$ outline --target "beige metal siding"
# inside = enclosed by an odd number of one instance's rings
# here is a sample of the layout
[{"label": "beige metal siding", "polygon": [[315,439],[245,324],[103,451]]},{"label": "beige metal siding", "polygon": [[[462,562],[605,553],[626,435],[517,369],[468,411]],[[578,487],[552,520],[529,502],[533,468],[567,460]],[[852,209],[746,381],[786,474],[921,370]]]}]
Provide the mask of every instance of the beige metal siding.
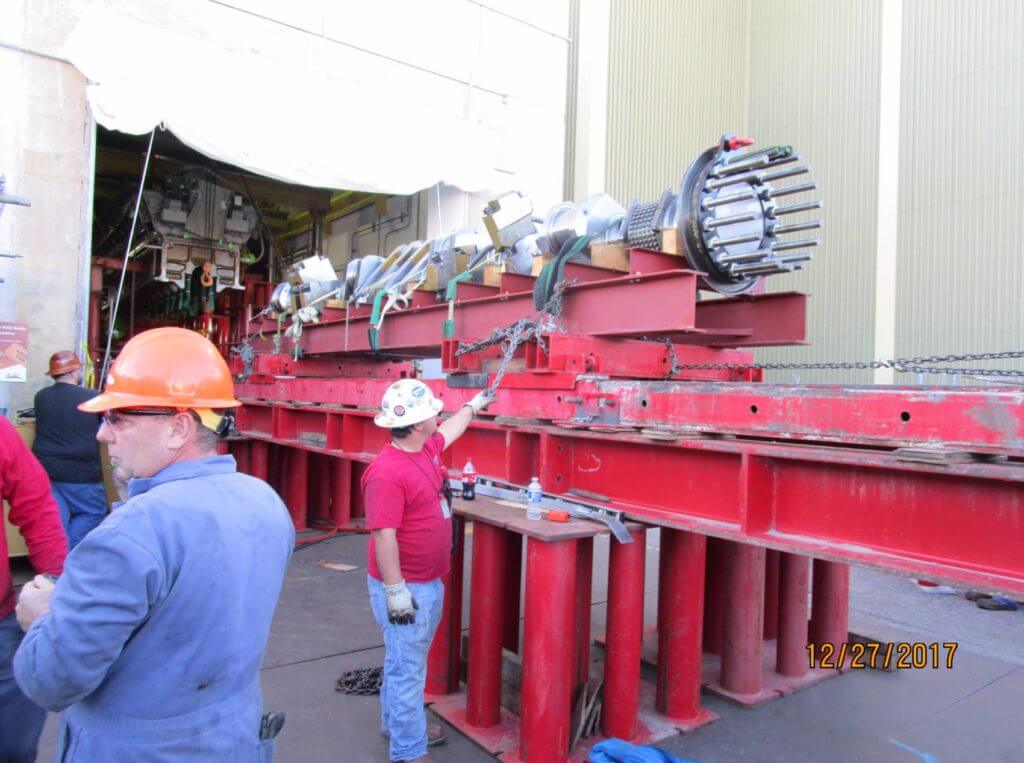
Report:
[{"label": "beige metal siding", "polygon": [[570,199],[575,198],[574,179],[576,160],[576,151],[575,128],[577,116],[579,63],[580,0],[570,0],[569,7],[566,90],[565,122],[566,126],[563,171],[563,198]]},{"label": "beige metal siding", "polygon": [[[897,351],[903,355],[1018,349],[1024,349],[1024,149],[1020,135],[1024,108],[1024,5],[1018,0],[907,0],[904,10],[897,311]],[[988,367],[1013,367],[1011,361],[991,361]],[[941,384],[940,376],[928,379]]]},{"label": "beige metal siding", "polygon": [[[797,290],[811,293],[808,327],[810,347],[758,351],[759,359],[791,362],[871,359],[873,355],[875,259],[878,165],[880,2],[859,0],[760,0],[752,4],[749,131],[761,144],[790,143],[808,161],[819,184],[818,198],[823,198],[825,227],[813,262],[803,272],[769,278],[770,290]],[[772,372],[767,378],[780,381],[871,383],[871,373],[866,371],[802,371]],[[813,198],[805,194],[789,199]],[[799,216],[812,219],[814,212]]]},{"label": "beige metal siding", "polygon": [[608,117],[606,187],[609,193],[625,204],[633,198],[654,199],[668,186],[675,186],[692,159],[725,132],[743,132],[746,128],[747,0],[612,0],[608,84]]}]

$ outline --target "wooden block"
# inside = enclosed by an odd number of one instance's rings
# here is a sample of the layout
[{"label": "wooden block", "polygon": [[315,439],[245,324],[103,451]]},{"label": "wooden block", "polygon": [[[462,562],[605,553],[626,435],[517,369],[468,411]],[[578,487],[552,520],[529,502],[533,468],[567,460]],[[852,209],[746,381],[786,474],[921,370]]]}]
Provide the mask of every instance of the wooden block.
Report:
[{"label": "wooden block", "polygon": [[501,275],[504,269],[499,265],[489,265],[484,267],[483,274],[484,285],[498,287],[501,285]]},{"label": "wooden block", "polygon": [[679,255],[683,253],[682,243],[678,228],[670,228],[661,232],[661,251],[668,254]]},{"label": "wooden block", "polygon": [[628,251],[622,246],[607,244],[595,244],[590,247],[590,257],[592,265],[622,272],[629,272],[630,267]]},{"label": "wooden block", "polygon": [[545,257],[539,257],[535,256],[532,261],[531,274],[536,277],[540,275],[543,269],[553,258],[544,256]]},{"label": "wooden block", "polygon": [[346,303],[342,300],[333,299],[325,301],[324,305],[327,308],[337,309],[344,310],[346,307]]}]

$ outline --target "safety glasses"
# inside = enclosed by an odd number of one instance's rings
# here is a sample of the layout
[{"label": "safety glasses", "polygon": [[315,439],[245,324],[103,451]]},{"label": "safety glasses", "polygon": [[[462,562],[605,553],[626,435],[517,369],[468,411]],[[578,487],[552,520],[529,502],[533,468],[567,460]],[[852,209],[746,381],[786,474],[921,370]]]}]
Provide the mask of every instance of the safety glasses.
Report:
[{"label": "safety glasses", "polygon": [[130,416],[174,416],[178,411],[166,409],[118,409],[103,412],[102,417],[105,424],[112,427],[116,426]]}]

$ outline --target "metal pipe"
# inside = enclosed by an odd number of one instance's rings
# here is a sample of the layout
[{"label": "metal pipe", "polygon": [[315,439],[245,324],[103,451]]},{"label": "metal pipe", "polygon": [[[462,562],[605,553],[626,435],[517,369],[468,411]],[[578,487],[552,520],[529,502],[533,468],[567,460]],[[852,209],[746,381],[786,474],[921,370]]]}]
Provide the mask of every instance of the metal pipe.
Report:
[{"label": "metal pipe", "polygon": [[252,446],[250,457],[250,474],[255,477],[264,481],[268,481],[269,471],[269,445],[265,442],[254,440]]},{"label": "metal pipe", "polygon": [[795,167],[785,169],[766,172],[761,173],[760,180],[762,183],[809,173],[811,168],[807,165],[800,165]]},{"label": "metal pipe", "polygon": [[745,265],[730,265],[729,270],[730,274],[743,275],[754,274],[762,272],[775,272],[784,269],[783,264],[778,260],[770,260],[765,262],[752,263]]},{"label": "metal pipe", "polygon": [[705,200],[702,203],[702,209],[707,211],[716,207],[725,205],[737,202],[756,198],[756,194],[753,189],[747,189],[736,193]]},{"label": "metal pipe", "polygon": [[822,228],[823,224],[821,220],[813,220],[787,225],[777,226],[772,229],[773,235],[782,235],[795,232]]},{"label": "metal pipe", "polygon": [[593,553],[594,542],[592,537],[578,539],[577,544],[576,589],[576,631],[575,647],[577,653],[574,689],[577,690],[589,680],[591,651],[590,646],[592,595]]},{"label": "metal pipe", "polygon": [[742,235],[724,239],[714,238],[710,239],[706,244],[711,248],[720,248],[738,244],[754,242],[760,241],[763,237],[762,232]]},{"label": "metal pipe", "polygon": [[802,239],[804,240],[782,241],[776,241],[771,246],[773,252],[787,251],[802,248],[818,246],[820,243],[820,239]]},{"label": "metal pipe", "polygon": [[778,631],[779,592],[780,552],[772,549],[767,549],[766,555],[764,614],[763,638],[767,640],[776,639]]},{"label": "metal pipe", "polygon": [[505,575],[506,531],[499,527],[476,521],[474,528],[470,600],[469,648],[466,705],[466,720],[469,725],[484,728],[496,725],[500,719],[500,705],[505,596]]},{"label": "metal pipe", "polygon": [[767,189],[761,194],[761,198],[765,200],[800,193],[807,191],[816,190],[818,186],[817,182],[810,182],[798,184],[781,188],[775,188]]},{"label": "metal pipe", "polygon": [[727,563],[726,599],[729,603],[724,612],[721,670],[721,686],[728,692],[741,695],[755,695],[762,691],[763,606],[765,563],[765,548],[737,542],[727,542],[725,558]]},{"label": "metal pipe", "polygon": [[771,216],[774,217],[818,209],[822,207],[822,200],[815,200],[783,207],[779,207],[772,211]]},{"label": "metal pipe", "polygon": [[636,737],[638,724],[643,620],[646,527],[630,527],[633,543],[612,543],[610,547],[608,575],[608,593],[602,727],[605,736],[631,740]]},{"label": "metal pipe", "polygon": [[769,158],[766,154],[761,156],[750,157],[734,163],[721,163],[715,166],[712,170],[712,175],[716,177],[722,177],[745,171],[754,168],[766,167],[769,163]]},{"label": "metal pipe", "polygon": [[838,660],[842,644],[848,640],[849,591],[850,569],[848,564],[815,559],[813,566],[812,609],[809,631],[809,640],[817,652],[826,642],[834,647],[834,660]]},{"label": "metal pipe", "polygon": [[285,502],[293,521],[296,531],[302,531],[307,529],[307,525],[309,469],[309,451],[299,448],[286,448],[288,466],[285,492],[286,498]]},{"label": "metal pipe", "polygon": [[656,704],[658,711],[675,720],[689,720],[697,717],[701,712],[700,697],[702,674],[701,644],[702,640],[707,536],[662,527],[659,566],[658,621],[658,664]]},{"label": "metal pipe", "polygon": [[743,222],[751,221],[757,219],[759,214],[754,211],[749,213],[740,214],[719,218],[705,218],[703,225],[705,231],[711,230],[720,227]]},{"label": "metal pipe", "polygon": [[331,463],[332,491],[332,517],[334,526],[340,528],[349,526],[351,522],[351,498],[353,462],[348,459],[332,458]]},{"label": "metal pipe", "polygon": [[520,714],[521,719],[520,758],[526,763],[560,763],[567,760],[570,737],[570,715],[572,679],[574,675],[573,650],[565,648],[565,634],[572,632],[574,616],[576,561],[576,540],[545,542],[530,536],[527,540],[525,612]]},{"label": "metal pipe", "polygon": [[776,672],[789,677],[801,677],[806,673],[809,663],[806,647],[808,642],[808,604],[810,561],[809,557],[784,552],[780,554],[779,567],[778,632],[777,640]]},{"label": "metal pipe", "polygon": [[437,695],[450,694],[459,691],[461,671],[460,651],[462,630],[462,618],[464,555],[464,520],[456,515],[453,519],[454,549],[449,572],[444,581],[444,596],[441,617],[428,653],[427,675],[425,685],[425,693]]},{"label": "metal pipe", "polygon": [[813,254],[809,253],[799,253],[801,254],[787,256],[778,258],[779,262],[786,265],[805,262],[813,259]]},{"label": "metal pipe", "polygon": [[772,254],[771,249],[758,249],[758,250],[746,253],[738,254],[725,254],[717,258],[718,264],[742,263],[757,260]]}]

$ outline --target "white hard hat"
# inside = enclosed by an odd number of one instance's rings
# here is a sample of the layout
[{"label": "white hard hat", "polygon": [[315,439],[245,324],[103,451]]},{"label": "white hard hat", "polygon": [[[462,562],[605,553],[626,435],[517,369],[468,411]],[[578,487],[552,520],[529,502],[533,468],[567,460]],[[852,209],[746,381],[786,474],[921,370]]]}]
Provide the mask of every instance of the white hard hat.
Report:
[{"label": "white hard hat", "polygon": [[377,426],[389,429],[408,426],[422,422],[436,416],[442,410],[443,402],[434,397],[429,387],[419,380],[403,379],[392,384],[385,392],[381,405],[381,412],[373,419]]}]

